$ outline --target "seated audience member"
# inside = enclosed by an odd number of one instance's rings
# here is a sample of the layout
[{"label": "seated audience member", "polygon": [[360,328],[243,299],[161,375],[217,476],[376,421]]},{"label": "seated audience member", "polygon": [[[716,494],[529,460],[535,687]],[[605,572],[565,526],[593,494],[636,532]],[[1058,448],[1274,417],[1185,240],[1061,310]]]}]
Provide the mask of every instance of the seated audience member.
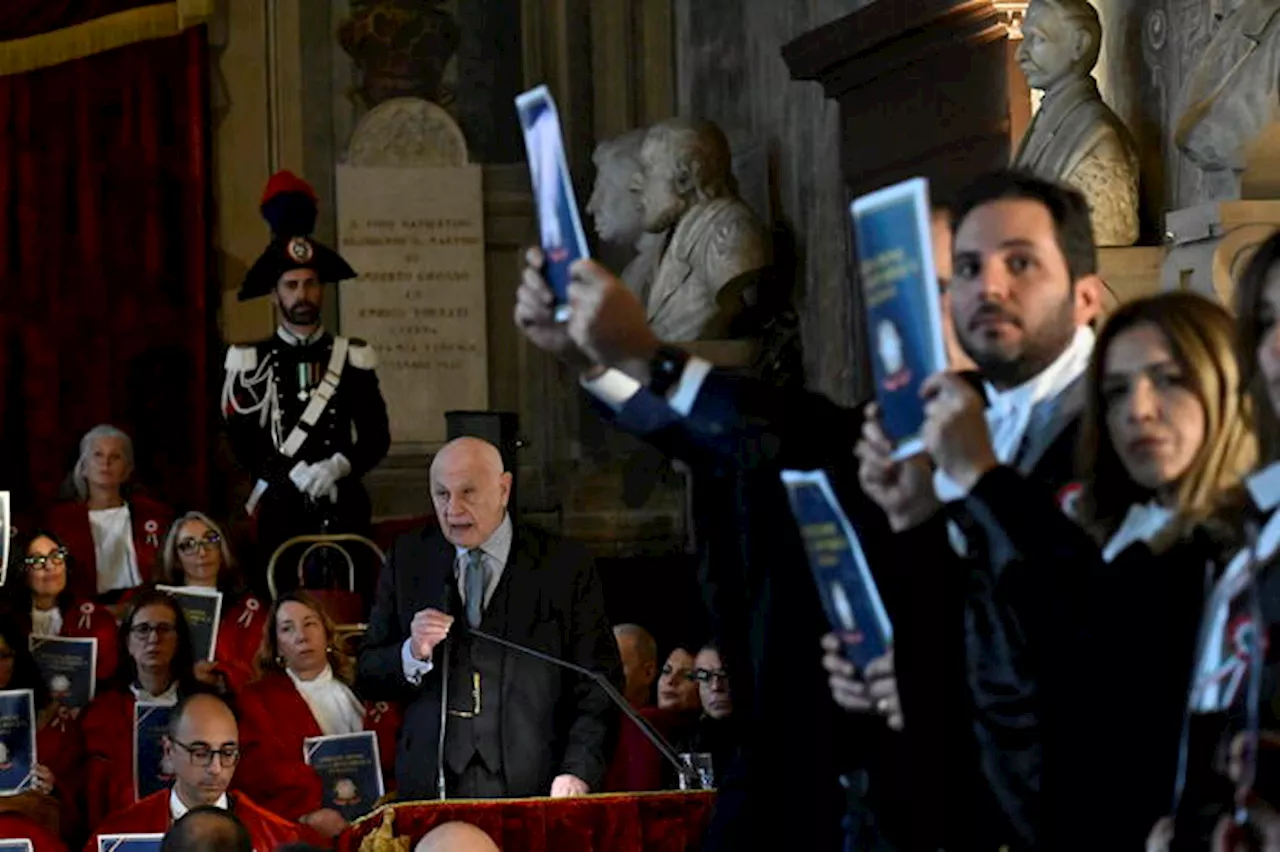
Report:
[{"label": "seated audience member", "polygon": [[455,821],[442,824],[429,831],[416,845],[414,852],[500,852],[499,848],[484,830],[465,822]]},{"label": "seated audience member", "polygon": [[[1240,482],[1256,460],[1256,446],[1243,400],[1231,318],[1221,307],[1197,295],[1175,291],[1120,306],[1100,333],[1087,373],[1080,450],[1083,481],[1062,511],[1051,495],[995,461],[980,399],[971,387],[949,377],[935,377],[925,433],[936,463],[964,489],[966,506],[991,546],[985,568],[1022,631],[1044,695],[1045,740],[1043,790],[1047,835],[1064,848],[1083,848],[1104,829],[1113,848],[1139,848],[1155,820],[1169,809],[1206,589],[1206,567],[1236,546],[1243,498]],[[1195,800],[1214,793],[1192,773],[1187,790]],[[1114,771],[1118,753],[1134,771]]]},{"label": "seated audience member", "polygon": [[216,641],[216,666],[206,662],[196,664],[202,672],[211,668],[224,677],[227,685],[237,691],[254,677],[253,661],[262,642],[267,616],[267,607],[262,600],[244,589],[226,538],[221,528],[205,514],[193,510],[177,519],[169,529],[161,552],[160,580],[167,585],[215,589],[223,593],[222,613]]},{"label": "seated audience member", "polygon": [[40,531],[34,534],[23,548],[22,574],[18,582],[11,582],[15,615],[23,630],[31,636],[58,636],[97,639],[97,681],[104,686],[114,674],[117,664],[116,621],[107,609],[87,599],[76,600],[71,590],[70,577],[80,570],[73,554],[53,533]]},{"label": "seated audience member", "polygon": [[641,626],[634,624],[622,624],[614,627],[614,635],[618,645],[623,667],[624,681],[624,697],[637,709],[652,706],[653,685],[657,675],[657,647],[653,636]]},{"label": "seated audience member", "polygon": [[198,690],[190,631],[179,605],[169,594],[153,590],[142,593],[133,600],[118,630],[117,645],[120,662],[112,688],[98,694],[82,717],[82,722],[88,758],[85,803],[89,829],[94,829],[106,814],[134,804],[133,740],[134,710],[137,701],[174,705],[183,697]]},{"label": "seated audience member", "polygon": [[695,678],[694,655],[685,648],[676,646],[669,654],[660,672],[658,683],[658,708],[665,712],[696,717],[701,709],[699,697],[698,682]]},{"label": "seated audience member", "polygon": [[171,828],[166,832],[159,852],[254,852],[253,841],[245,825],[232,811],[213,805],[198,805],[176,820]]},{"label": "seated audience member", "polygon": [[395,747],[400,725],[398,709],[384,703],[373,705],[362,702],[351,689],[355,662],[334,644],[334,625],[317,602],[302,590],[283,594],[268,614],[268,628],[256,662],[262,677],[246,686],[240,695],[245,763],[237,784],[275,812],[309,826],[325,837],[336,837],[347,825],[339,812],[322,806],[322,780],[302,759],[305,738],[370,730],[377,733],[383,772],[389,787],[394,776]]},{"label": "seated audience member", "polygon": [[678,744],[680,752],[711,754],[713,771],[718,780],[738,755],[741,744],[741,730],[733,716],[733,703],[728,676],[718,647],[709,643],[701,649],[695,659],[693,677],[697,683],[702,715],[689,736]]},{"label": "seated audience member", "polygon": [[211,806],[230,811],[244,824],[255,850],[274,850],[277,845],[302,840],[319,840],[313,833],[270,812],[239,792],[228,792],[240,759],[240,741],[237,720],[231,709],[221,697],[211,693],[195,693],[182,698],[175,708],[163,748],[173,767],[174,783],[170,789],[161,790],[109,815],[96,829],[84,852],[97,852],[97,835],[125,833],[166,833],[193,808]]},{"label": "seated audience member", "polygon": [[[636,624],[620,624],[613,628],[622,661],[624,677],[623,693],[628,702],[666,738],[670,733],[666,717],[652,702],[654,682],[657,676],[657,644],[648,631]],[[620,721],[618,740],[604,783],[604,792],[617,792],[661,789],[664,773],[664,762],[662,756],[636,724],[625,718]]]},{"label": "seated audience member", "polygon": [[0,690],[33,690],[37,717],[37,758],[30,790],[19,795],[0,797],[0,838],[31,838],[37,851],[52,838],[75,838],[79,827],[77,803],[78,776],[83,758],[83,741],[77,720],[50,698],[45,684],[27,647],[27,637],[6,613],[0,613]]},{"label": "seated audience member", "polygon": [[80,599],[92,600],[99,597],[108,602],[118,601],[123,592],[137,587],[151,579],[163,534],[174,516],[170,508],[131,489],[129,483],[134,467],[133,445],[128,435],[111,425],[98,425],[81,438],[79,458],[71,475],[76,494],[76,500],[57,504],[49,512],[46,523],[76,556],[80,569],[70,579],[73,594]]}]

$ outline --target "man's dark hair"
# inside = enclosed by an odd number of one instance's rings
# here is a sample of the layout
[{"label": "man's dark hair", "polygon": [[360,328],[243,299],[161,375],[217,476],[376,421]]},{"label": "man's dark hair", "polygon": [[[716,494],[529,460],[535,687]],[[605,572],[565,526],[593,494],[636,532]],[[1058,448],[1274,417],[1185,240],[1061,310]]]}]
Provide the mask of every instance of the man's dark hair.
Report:
[{"label": "man's dark hair", "polygon": [[204,805],[191,809],[173,824],[162,840],[160,852],[253,852],[252,839],[246,827],[233,812],[211,805]]},{"label": "man's dark hair", "polygon": [[1005,169],[982,175],[961,190],[952,208],[954,212],[952,223],[953,233],[957,232],[965,219],[975,209],[985,204],[1001,200],[1028,200],[1038,202],[1048,209],[1054,223],[1056,240],[1065,260],[1072,283],[1098,272],[1097,254],[1088,204],[1083,194],[1071,187],[1044,179],[1025,171],[1014,169]]}]

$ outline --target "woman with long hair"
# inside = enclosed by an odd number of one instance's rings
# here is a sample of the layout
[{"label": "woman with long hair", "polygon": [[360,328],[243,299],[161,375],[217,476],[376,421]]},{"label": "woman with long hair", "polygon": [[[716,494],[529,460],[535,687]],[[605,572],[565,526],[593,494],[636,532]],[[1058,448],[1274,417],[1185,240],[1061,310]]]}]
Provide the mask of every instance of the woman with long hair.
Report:
[{"label": "woman with long hair", "polygon": [[172,596],[162,591],[150,590],[135,596],[118,630],[117,643],[120,662],[112,688],[98,694],[82,718],[88,761],[86,808],[89,830],[93,830],[103,816],[136,802],[133,763],[133,737],[135,704],[143,702],[173,706],[182,697],[202,688],[196,678],[191,635],[180,605]]},{"label": "woman with long hair", "polygon": [[83,758],[84,746],[80,728],[75,718],[63,707],[50,699],[48,690],[27,647],[27,635],[15,620],[0,614],[0,690],[32,690],[36,712],[38,761],[33,770],[33,781],[28,791],[15,796],[0,797],[0,837],[31,839],[36,851],[62,848],[55,840],[59,835],[71,842],[79,838],[78,799],[80,770]]},{"label": "woman with long hair", "polygon": [[260,599],[244,588],[225,534],[218,524],[202,512],[190,511],[175,520],[165,538],[159,562],[161,582],[168,585],[215,589],[223,594],[222,610],[215,649],[216,664],[198,663],[198,669],[211,675],[221,674],[227,687],[236,692],[250,681],[254,675],[253,661],[262,642],[268,609]]},{"label": "woman with long hair", "polygon": [[1192,293],[1173,292],[1125,303],[1110,317],[1098,337],[1086,378],[1086,407],[1081,420],[1079,486],[1060,496],[1066,510],[1014,471],[996,466],[988,447],[982,406],[976,395],[940,426],[939,443],[962,449],[939,463],[958,481],[972,483],[965,506],[988,542],[988,581],[1004,602],[1019,650],[992,665],[1025,665],[1024,678],[1035,683],[1045,717],[1041,803],[1046,835],[1065,848],[1086,848],[1105,832],[1109,848],[1139,848],[1155,820],[1168,811],[1175,784],[1184,713],[1209,568],[1238,546],[1243,497],[1242,480],[1256,462],[1256,446],[1235,351],[1234,321],[1220,306]]},{"label": "woman with long hair", "polygon": [[96,678],[100,685],[105,685],[114,675],[117,663],[116,632],[115,620],[107,609],[89,600],[77,600],[72,593],[70,579],[78,569],[75,556],[53,532],[37,531],[22,546],[21,578],[11,584],[14,618],[28,636],[43,637],[97,638]]},{"label": "woman with long hair", "polygon": [[335,626],[320,604],[303,590],[283,594],[271,608],[257,662],[260,677],[245,688],[240,695],[242,766],[234,782],[251,797],[273,811],[308,826],[328,837],[337,836],[347,824],[337,811],[323,807],[321,778],[302,759],[305,738],[372,730],[377,733],[383,773],[388,785],[394,777],[394,755],[400,720],[399,709],[384,703],[363,703],[352,690],[356,664],[335,639]]},{"label": "woman with long hair", "polygon": [[132,486],[134,459],[132,440],[125,432],[106,423],[92,428],[81,438],[79,458],[70,475],[76,498],[54,505],[49,512],[45,522],[76,554],[81,568],[72,579],[72,591],[77,598],[115,604],[130,590],[151,580],[160,545],[160,538],[174,515],[169,507],[144,495]]}]

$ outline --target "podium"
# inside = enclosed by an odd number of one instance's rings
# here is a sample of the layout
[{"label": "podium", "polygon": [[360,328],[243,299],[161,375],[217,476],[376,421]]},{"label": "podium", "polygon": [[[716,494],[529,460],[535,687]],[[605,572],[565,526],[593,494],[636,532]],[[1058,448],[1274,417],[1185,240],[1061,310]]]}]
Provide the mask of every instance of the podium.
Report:
[{"label": "podium", "polygon": [[559,799],[546,798],[402,802],[386,805],[352,824],[336,841],[337,852],[410,852],[421,838],[434,827],[450,821],[465,821],[485,830],[504,852],[600,852],[682,852],[698,846],[711,817],[715,792],[693,791],[594,795]]}]

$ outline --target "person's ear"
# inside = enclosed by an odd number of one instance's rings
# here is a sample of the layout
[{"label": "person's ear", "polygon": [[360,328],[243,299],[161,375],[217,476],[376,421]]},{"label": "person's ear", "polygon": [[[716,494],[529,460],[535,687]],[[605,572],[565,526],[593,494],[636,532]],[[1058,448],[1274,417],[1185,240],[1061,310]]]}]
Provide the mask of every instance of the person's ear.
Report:
[{"label": "person's ear", "polygon": [[678,162],[673,172],[673,182],[679,195],[684,196],[692,194],[696,188],[696,165],[685,159]]},{"label": "person's ear", "polygon": [[500,478],[500,489],[501,505],[505,508],[508,506],[513,478],[512,472],[504,472]]},{"label": "person's ear", "polygon": [[1103,297],[1105,286],[1100,276],[1094,274],[1083,277],[1075,282],[1073,295],[1074,301],[1074,316],[1077,327],[1091,324],[1100,317],[1103,311]]},{"label": "person's ear", "polygon": [[1093,48],[1093,39],[1090,33],[1082,27],[1077,27],[1072,40],[1072,56],[1073,62],[1078,63],[1086,57]]}]

